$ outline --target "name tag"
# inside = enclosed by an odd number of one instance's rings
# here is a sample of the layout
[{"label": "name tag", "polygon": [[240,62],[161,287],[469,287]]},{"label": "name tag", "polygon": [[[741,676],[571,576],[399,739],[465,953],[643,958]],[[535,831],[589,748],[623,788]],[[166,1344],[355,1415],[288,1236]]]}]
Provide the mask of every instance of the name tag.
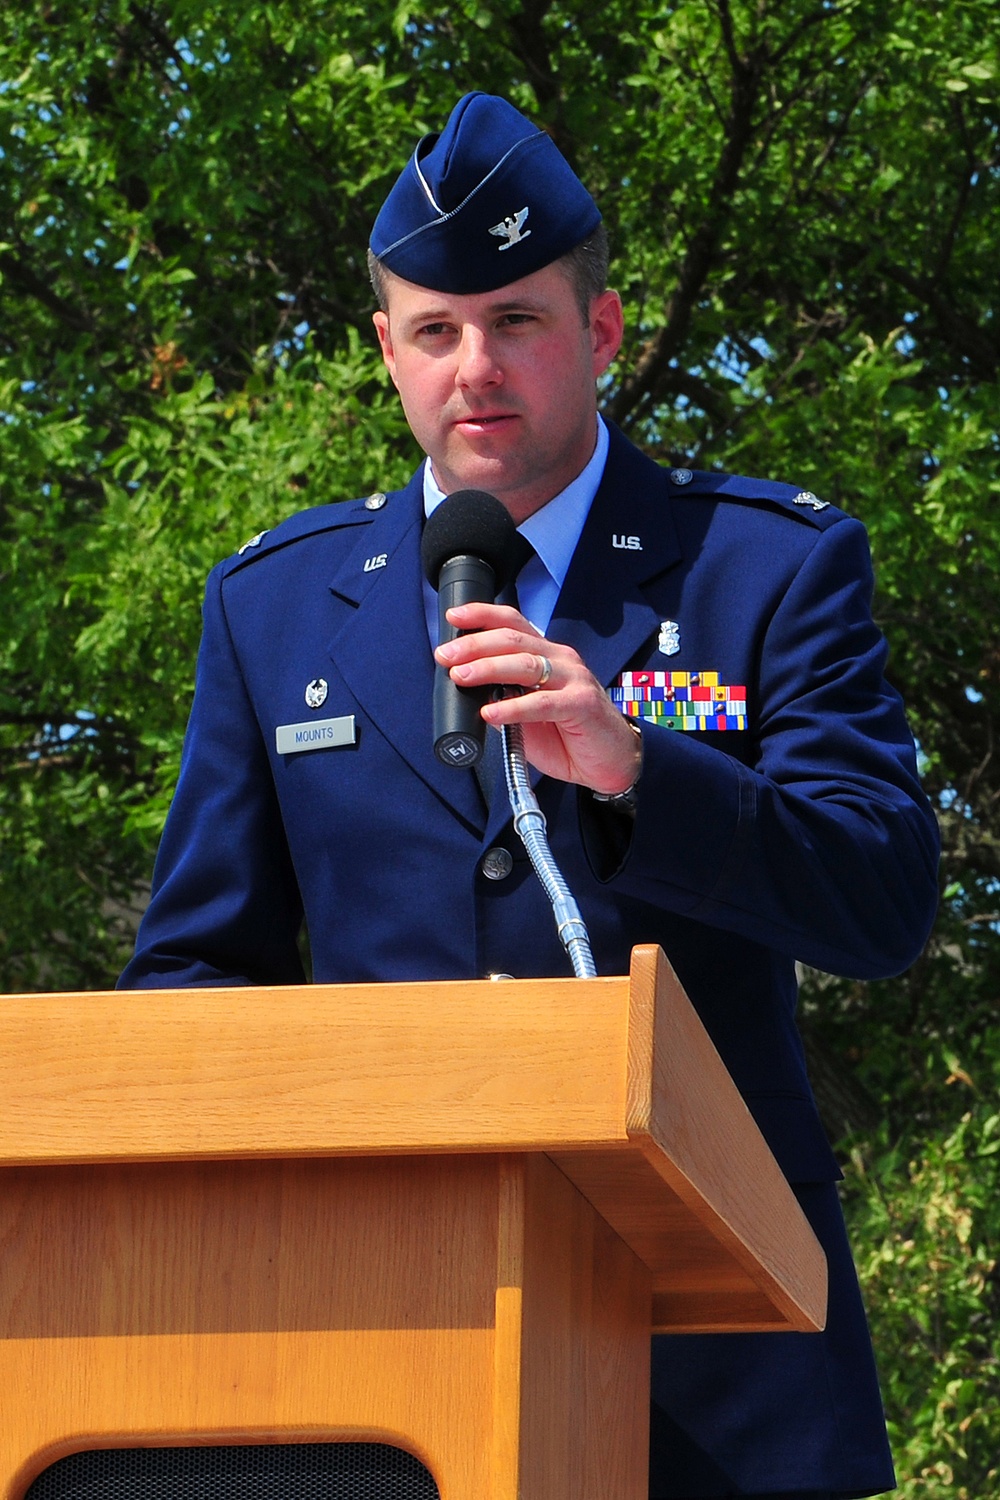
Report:
[{"label": "name tag", "polygon": [[276,727],[276,748],[278,754],[283,755],[356,744],[355,715],[323,720],[313,720]]}]

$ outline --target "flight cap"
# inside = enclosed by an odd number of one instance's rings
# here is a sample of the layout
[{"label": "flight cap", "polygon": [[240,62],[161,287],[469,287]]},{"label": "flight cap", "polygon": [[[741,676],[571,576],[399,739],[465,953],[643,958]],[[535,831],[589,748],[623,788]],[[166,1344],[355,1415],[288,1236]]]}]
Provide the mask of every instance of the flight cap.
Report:
[{"label": "flight cap", "polygon": [[441,133],[424,136],[385,200],[372,230],[370,249],[387,270],[412,283],[441,292],[467,294],[494,290],[543,268],[582,242],[601,222],[601,211],[551,139],[504,99],[474,91],[458,101]]}]

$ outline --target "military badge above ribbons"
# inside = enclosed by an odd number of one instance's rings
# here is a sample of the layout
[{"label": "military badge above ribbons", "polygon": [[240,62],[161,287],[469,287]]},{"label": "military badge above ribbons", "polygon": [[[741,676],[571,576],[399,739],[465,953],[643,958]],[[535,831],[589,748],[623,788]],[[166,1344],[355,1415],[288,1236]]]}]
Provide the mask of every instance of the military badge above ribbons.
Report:
[{"label": "military badge above ribbons", "polygon": [[611,701],[628,717],[641,719],[667,728],[684,731],[704,731],[745,730],[747,726],[746,686],[720,684],[718,671],[695,672],[646,670],[622,672],[610,692]]},{"label": "military badge above ribbons", "polygon": [[664,655],[673,656],[679,653],[681,648],[679,626],[676,621],[666,620],[661,622],[658,638],[658,650]]}]

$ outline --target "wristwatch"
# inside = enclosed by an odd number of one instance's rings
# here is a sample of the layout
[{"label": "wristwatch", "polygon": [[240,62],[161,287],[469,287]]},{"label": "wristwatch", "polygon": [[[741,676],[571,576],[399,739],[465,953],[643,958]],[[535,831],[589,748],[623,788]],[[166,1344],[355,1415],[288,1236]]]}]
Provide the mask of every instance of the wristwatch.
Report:
[{"label": "wristwatch", "polygon": [[[625,813],[634,818],[637,805],[637,789],[642,770],[642,762],[640,754],[640,767],[635,779],[629,787],[618,793],[606,794],[591,790],[591,795],[594,801],[605,804]],[[640,747],[642,740],[641,732],[635,724],[627,721],[629,727],[640,741]]]}]

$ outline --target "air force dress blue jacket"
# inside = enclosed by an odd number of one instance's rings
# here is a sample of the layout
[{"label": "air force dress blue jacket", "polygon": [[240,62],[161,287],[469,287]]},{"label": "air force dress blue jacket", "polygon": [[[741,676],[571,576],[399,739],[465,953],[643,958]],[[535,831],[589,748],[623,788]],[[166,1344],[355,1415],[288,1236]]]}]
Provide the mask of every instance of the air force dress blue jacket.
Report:
[{"label": "air force dress blue jacket", "polygon": [[[644,757],[632,837],[615,850],[601,841],[604,814],[585,790],[536,777],[554,852],[588,924],[599,973],[625,973],[636,942],[662,945],[825,1245],[832,1269],[827,1333],[655,1339],[652,1496],[816,1491],[870,1495],[893,1482],[863,1314],[832,1185],[839,1172],[818,1120],[795,1024],[795,961],[863,979],[902,971],[919,953],[935,911],[937,840],[898,695],[883,680],[886,647],[870,616],[871,570],[863,526],[786,485],[658,467],[613,429],[608,462],[547,634],[572,645],[642,731]],[[384,501],[329,504],[298,514],[212,571],[195,696],[177,790],[157,860],[151,901],[122,984],[133,988],[301,982],[298,937],[304,915],[316,981],[334,982],[556,975],[569,971],[547,904],[515,835],[502,792],[486,807],[473,773],[443,766],[432,754],[432,673],[419,565],[422,501],[420,475]],[[503,848],[511,873],[487,879],[483,856]],[[278,728],[306,724],[290,751]],[[306,706],[307,685],[326,684],[322,703]]]}]

